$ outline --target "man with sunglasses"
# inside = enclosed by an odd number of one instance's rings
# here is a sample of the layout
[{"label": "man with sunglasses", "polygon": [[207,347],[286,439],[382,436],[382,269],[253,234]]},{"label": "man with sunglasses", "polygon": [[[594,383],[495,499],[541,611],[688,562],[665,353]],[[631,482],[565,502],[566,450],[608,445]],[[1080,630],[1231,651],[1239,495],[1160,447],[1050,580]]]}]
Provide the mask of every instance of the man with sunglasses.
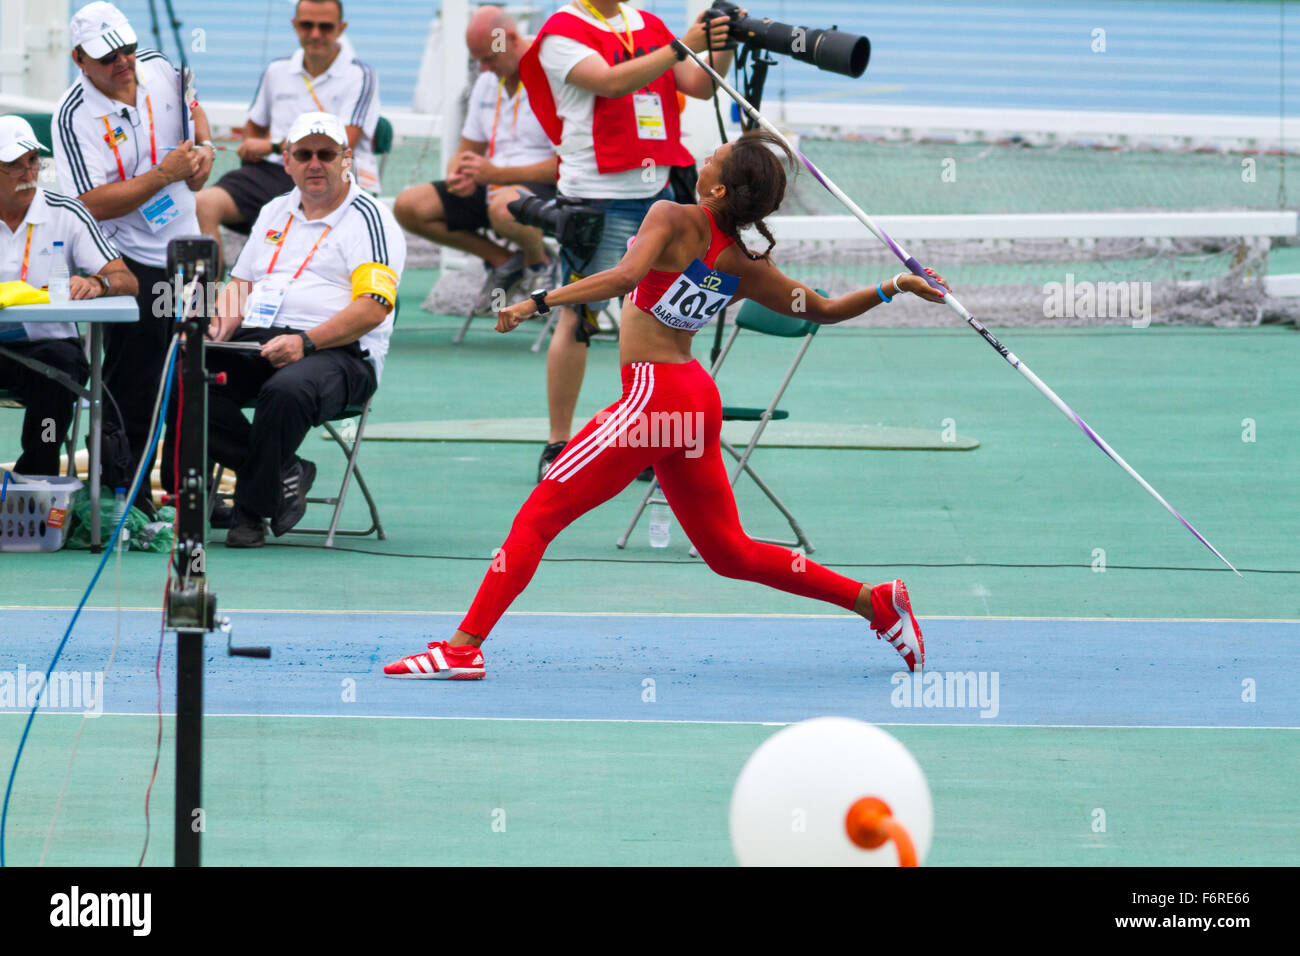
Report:
[{"label": "man with sunglasses", "polygon": [[380,108],[377,76],[372,68],[354,56],[342,39],[347,26],[339,0],[299,0],[292,22],[301,47],[290,56],[272,60],[263,73],[243,128],[238,154],[243,164],[198,195],[198,215],[202,231],[220,242],[220,225],[246,235],[267,201],[294,188],[279,151],[290,124],[302,113],[321,110],[344,119],[353,159],[351,173],[363,189],[378,195],[380,184],[372,143]]},{"label": "man with sunglasses", "polygon": [[[266,518],[277,537],[287,532],[302,518],[316,465],[297,456],[297,449],[309,430],[370,399],[379,382],[393,326],[397,286],[406,256],[405,236],[389,210],[345,177],[351,155],[343,121],[329,114],[314,111],[298,117],[288,130],[284,165],[296,188],[264,206],[221,294],[210,330],[212,339],[253,345],[255,350],[211,348],[207,368],[227,372],[226,385],[210,390],[208,434],[210,457],[236,472],[235,508],[226,541],[227,547],[250,548],[264,545]],[[242,405],[256,398],[251,425],[243,416]]]},{"label": "man with sunglasses", "polygon": [[[43,287],[59,252],[52,244],[62,242],[62,255],[70,273],[82,269],[87,275],[71,275],[69,296],[77,301],[106,294],[135,295],[137,282],[84,206],[77,200],[39,188],[40,152],[50,150],[37,140],[31,126],[20,116],[4,116],[0,118],[0,282],[20,281],[36,288]],[[21,438],[22,453],[14,469],[22,475],[56,475],[59,471],[60,447],[71,423],[76,395],[46,374],[16,361],[14,355],[33,360],[84,384],[90,370],[74,323],[7,323],[0,320],[0,349],[14,354],[0,354],[0,388],[15,391],[26,408]]]},{"label": "man with sunglasses", "polygon": [[[151,417],[169,336],[171,317],[165,250],[172,239],[196,234],[195,197],[211,170],[213,156],[208,121],[196,102],[183,102],[178,70],[158,51],[137,48],[137,37],[126,17],[112,3],[93,2],[79,9],[70,21],[71,56],[81,73],[57,105],[52,130],[55,161],[62,191],[81,199],[138,280],[139,322],[111,325],[106,331],[104,383],[121,409],[133,469],[147,447]],[[149,483],[144,482],[135,504],[147,512],[153,512]],[[192,117],[193,139],[182,139],[184,110]],[[112,442],[116,421],[106,418],[106,440]]]}]

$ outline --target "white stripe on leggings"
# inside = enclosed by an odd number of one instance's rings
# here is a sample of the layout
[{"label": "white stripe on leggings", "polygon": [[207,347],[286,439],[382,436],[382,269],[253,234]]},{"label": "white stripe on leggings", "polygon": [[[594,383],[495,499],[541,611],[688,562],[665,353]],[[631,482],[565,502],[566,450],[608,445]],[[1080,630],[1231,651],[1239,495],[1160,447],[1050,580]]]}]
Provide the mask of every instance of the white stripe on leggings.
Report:
[{"label": "white stripe on leggings", "polygon": [[[575,460],[589,449],[592,442],[598,441],[606,434],[617,427],[618,417],[625,404],[621,402],[614,412],[580,443],[572,444],[566,447],[548,469],[546,477],[558,478],[560,472],[569,468]],[[643,382],[643,363],[634,363],[634,382],[625,403],[632,403],[636,401]]]},{"label": "white stripe on leggings", "polygon": [[634,386],[627,400],[579,445],[572,456],[562,455],[547,473],[547,477],[563,482],[571,478],[617,439],[619,433],[627,429],[633,420],[641,413],[652,397],[654,388],[654,372],[652,363],[636,363]]}]

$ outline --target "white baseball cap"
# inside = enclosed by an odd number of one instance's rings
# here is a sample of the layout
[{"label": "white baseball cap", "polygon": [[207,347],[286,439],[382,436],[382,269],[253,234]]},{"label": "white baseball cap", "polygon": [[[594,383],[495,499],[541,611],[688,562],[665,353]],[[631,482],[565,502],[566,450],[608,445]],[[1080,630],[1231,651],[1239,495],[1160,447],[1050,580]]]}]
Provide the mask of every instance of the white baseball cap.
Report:
[{"label": "white baseball cap", "polygon": [[0,117],[0,162],[12,162],[33,149],[40,150],[49,153],[50,149],[39,141],[29,123],[20,116],[8,115]]},{"label": "white baseball cap", "polygon": [[291,125],[285,138],[291,145],[313,134],[324,135],[343,147],[348,147],[348,139],[343,123],[334,115],[323,112],[308,112],[300,115]]},{"label": "white baseball cap", "polygon": [[138,43],[138,39],[124,14],[114,4],[100,1],[86,4],[74,14],[70,23],[70,40],[73,47],[79,47],[91,58],[98,59],[123,46]]}]

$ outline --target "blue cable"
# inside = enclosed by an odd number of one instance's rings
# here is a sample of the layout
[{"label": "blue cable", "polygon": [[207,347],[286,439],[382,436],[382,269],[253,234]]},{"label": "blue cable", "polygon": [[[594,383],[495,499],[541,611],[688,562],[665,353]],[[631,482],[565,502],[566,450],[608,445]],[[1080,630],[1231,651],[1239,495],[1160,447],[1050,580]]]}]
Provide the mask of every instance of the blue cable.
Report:
[{"label": "blue cable", "polygon": [[[153,470],[146,463],[152,462],[157,443],[166,425],[166,414],[173,378],[172,373],[178,345],[173,341],[164,370],[166,382],[160,407],[158,424],[153,435],[127,499],[128,505],[114,530],[112,540],[115,546],[106,550],[87,588],[80,601],[46,672],[44,687],[48,687],[51,674],[58,661],[82,610],[115,548],[120,546],[120,536],[130,512],[129,502],[134,501],[144,477]],[[0,814],[0,868],[5,866],[5,840],[8,812],[13,786],[19,764],[31,726],[40,704],[40,694],[28,716],[11,769]],[[97,476],[92,476],[90,480],[98,480]]]}]

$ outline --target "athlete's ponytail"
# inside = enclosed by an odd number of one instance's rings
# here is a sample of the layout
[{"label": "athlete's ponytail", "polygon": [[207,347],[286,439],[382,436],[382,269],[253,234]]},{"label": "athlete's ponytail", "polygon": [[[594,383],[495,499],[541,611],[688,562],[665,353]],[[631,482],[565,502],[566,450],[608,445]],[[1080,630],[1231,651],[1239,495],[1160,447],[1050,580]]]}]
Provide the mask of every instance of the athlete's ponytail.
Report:
[{"label": "athlete's ponytail", "polygon": [[723,163],[718,182],[726,188],[722,212],[726,220],[729,233],[740,248],[748,253],[739,235],[741,230],[752,224],[769,244],[761,255],[749,254],[754,257],[766,259],[775,245],[775,240],[763,220],[778,209],[783,199],[787,181],[785,165],[775,150],[779,150],[793,168],[795,159],[788,146],[779,138],[759,127],[747,132],[734,142]]}]

